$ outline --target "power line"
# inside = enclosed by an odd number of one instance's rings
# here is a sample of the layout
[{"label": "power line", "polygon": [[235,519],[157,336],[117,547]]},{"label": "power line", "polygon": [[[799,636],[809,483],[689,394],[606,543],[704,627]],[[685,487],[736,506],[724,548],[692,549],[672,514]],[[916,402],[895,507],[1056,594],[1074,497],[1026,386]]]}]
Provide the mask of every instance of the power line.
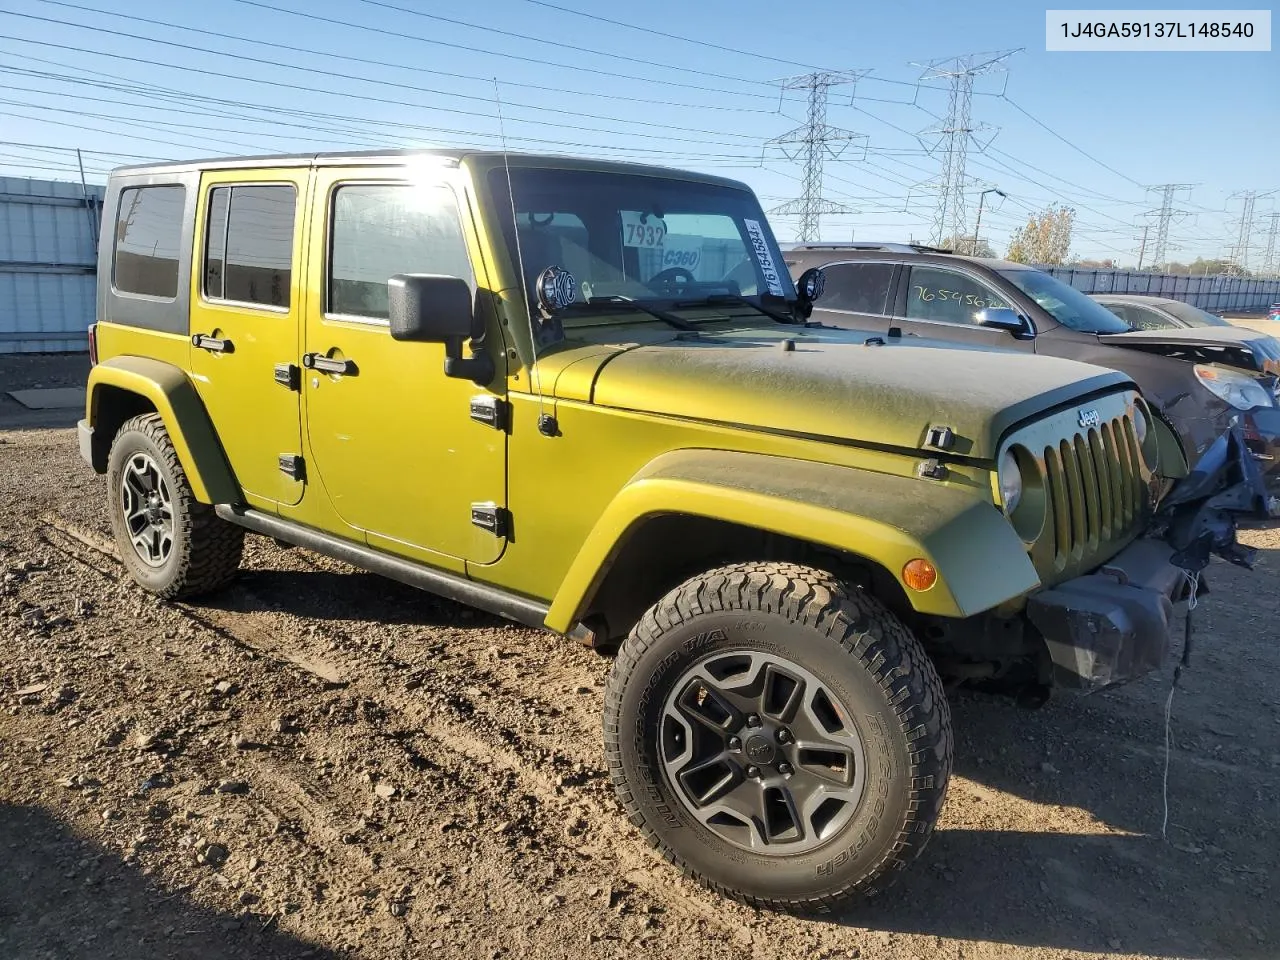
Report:
[{"label": "power line", "polygon": [[1146,187],[1141,182],[1137,181],[1089,153],[1080,147],[1076,143],[1056,132],[1032,113],[1026,110],[1007,96],[1002,94],[1001,98],[1016,110],[1047,132],[1091,161],[1137,187]]},{"label": "power line", "polygon": [[[382,28],[277,6],[257,0],[231,0],[237,3],[311,20],[379,34],[463,51],[472,55],[478,54],[508,59],[517,54],[480,48],[473,45],[445,41],[430,37]],[[625,79],[666,86],[766,100],[773,99],[769,94],[724,89],[666,79],[654,75],[644,76],[620,73],[615,69],[608,70],[589,67],[578,63],[570,64],[553,61],[539,55],[540,64],[608,77],[612,80]],[[667,70],[667,65],[640,60],[647,67],[660,66]],[[594,52],[581,47],[574,47],[574,53]],[[521,35],[521,39],[527,46],[529,38]],[[618,55],[617,59],[632,60],[632,58]],[[741,80],[745,83],[761,83],[761,81]]]},{"label": "power line", "polygon": [[803,242],[819,240],[820,234],[820,218],[823,213],[834,214],[853,212],[847,207],[823,197],[823,166],[825,159],[837,159],[850,143],[866,139],[863,135],[830,126],[825,122],[830,88],[837,85],[855,84],[859,78],[858,72],[829,72],[825,71],[787,78],[779,82],[782,90],[806,90],[808,97],[808,115],[805,123],[769,141],[769,145],[779,145],[786,154],[788,146],[796,148],[796,153],[787,155],[793,160],[803,156],[804,176],[801,197],[774,208],[771,212],[779,215],[796,214],[800,216],[798,239]]},{"label": "power line", "polygon": [[826,69],[812,64],[778,58],[764,53],[752,52],[692,37],[679,35],[640,25],[623,22],[599,15],[569,8],[543,0],[525,0],[535,5],[579,17],[647,34],[680,41],[702,47],[745,56],[758,61],[763,60],[790,66],[799,66],[816,72]]},{"label": "power line", "polygon": [[[318,69],[222,51],[121,31],[63,20],[4,10],[0,10],[0,15],[16,17],[157,44],[187,51],[331,78],[331,73]],[[752,136],[731,131],[716,131],[578,112],[576,116],[676,131],[753,140]],[[368,77],[357,77],[359,81],[375,85],[492,105],[492,97],[458,93]],[[539,119],[511,118],[512,122],[634,137],[646,137],[666,140],[681,139],[663,135],[593,127]],[[250,82],[283,86],[315,93],[315,88],[269,80],[230,75],[183,65],[167,64],[152,60],[143,62]],[[421,109],[424,104],[348,93],[341,91],[327,91],[335,95]],[[433,106],[433,110],[489,119],[494,115],[489,111],[467,110],[453,107]],[[513,103],[509,106],[540,112],[562,113],[559,109],[523,103]],[[63,45],[14,37],[19,42],[67,48]],[[129,60],[137,59],[92,49],[91,54]],[[684,138],[683,142],[713,143],[711,141]],[[247,3],[252,0],[235,0]]]},{"label": "power line", "polygon": [[1018,51],[1009,51],[993,55],[973,54],[933,61],[926,64],[920,79],[922,83],[937,78],[949,81],[949,99],[947,116],[941,125],[923,133],[940,133],[945,144],[942,169],[938,182],[939,195],[933,223],[933,242],[940,245],[949,232],[954,237],[967,235],[967,220],[965,208],[965,191],[968,185],[966,170],[967,153],[971,143],[976,143],[975,133],[988,128],[985,124],[974,125],[970,116],[975,77],[1004,68],[1004,62]]},{"label": "power line", "polygon": [[[60,0],[38,0],[43,3],[108,16],[116,20],[126,20],[275,49],[369,65],[483,83],[491,83],[492,77],[467,74],[318,50],[175,23],[168,21],[117,12]],[[596,90],[577,90],[516,81],[505,81],[503,85],[549,93],[563,94],[676,108],[773,115],[778,112],[773,109],[689,103],[628,96]]]}]

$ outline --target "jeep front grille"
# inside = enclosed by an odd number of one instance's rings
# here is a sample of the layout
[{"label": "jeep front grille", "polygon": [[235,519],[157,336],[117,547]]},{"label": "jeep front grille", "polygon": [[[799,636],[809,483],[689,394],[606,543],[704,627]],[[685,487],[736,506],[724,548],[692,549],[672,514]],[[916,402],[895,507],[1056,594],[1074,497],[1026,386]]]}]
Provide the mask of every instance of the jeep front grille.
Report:
[{"label": "jeep front grille", "polygon": [[1145,492],[1138,441],[1132,419],[1127,414],[1115,417],[1097,427],[1078,432],[1043,450],[1047,485],[1049,514],[1044,535],[1051,536],[1055,569],[1063,569],[1073,561],[1078,561],[1131,530],[1143,507]]}]

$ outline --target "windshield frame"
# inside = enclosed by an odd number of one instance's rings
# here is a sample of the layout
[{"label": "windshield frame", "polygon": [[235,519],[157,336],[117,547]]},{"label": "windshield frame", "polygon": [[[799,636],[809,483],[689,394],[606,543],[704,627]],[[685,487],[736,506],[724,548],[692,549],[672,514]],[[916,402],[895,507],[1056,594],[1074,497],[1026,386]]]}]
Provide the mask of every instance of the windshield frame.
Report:
[{"label": "windshield frame", "polygon": [[[514,157],[509,170],[514,197],[507,190],[507,169],[501,162],[475,172],[475,188],[487,202],[483,203],[494,251],[508,261],[501,286],[526,301],[529,311],[539,310],[532,280],[548,265],[531,263],[528,250],[516,244],[512,206],[520,206],[523,180],[528,190],[551,194],[560,188],[554,178],[589,178],[597,191],[611,192],[610,180],[618,182],[620,191],[648,189],[653,192],[673,189],[687,191],[689,195],[708,194],[717,202],[707,204],[706,215],[724,216],[733,223],[743,247],[743,264],[749,264],[755,276],[755,293],[737,295],[751,305],[767,307],[797,302],[796,290],[775,235],[754,193],[745,184],[693,175],[681,176],[675,171],[641,167],[612,169],[606,165],[534,162]],[[691,285],[691,289],[625,295],[627,299],[653,306],[681,304],[706,295],[705,287],[722,285],[714,280]],[[606,314],[610,306],[607,298],[615,294],[592,290],[592,300],[599,300],[599,311]],[[629,322],[654,322],[641,311],[625,310]],[[782,290],[781,296],[771,292],[765,258],[771,262],[773,282]],[[566,213],[577,213],[573,203],[556,204]],[[691,211],[677,208],[674,213],[701,213],[696,209]],[[578,201],[578,209],[586,209],[584,202]],[[571,264],[559,264],[572,271]],[[731,289],[725,281],[724,293]]]},{"label": "windshield frame", "polygon": [[[1132,328],[1122,319],[1084,293],[1058,279],[1050,274],[1032,267],[1002,267],[994,269],[997,275],[1061,326],[1078,332],[1097,335],[1133,332]],[[1068,295],[1055,297],[1067,308],[1076,307],[1075,314],[1047,306],[1037,294],[1036,285],[1055,293],[1064,292]],[[1078,314],[1084,314],[1085,319],[1091,316],[1098,321],[1093,325],[1082,324]],[[1024,285],[1020,279],[1035,276],[1034,285]]]}]

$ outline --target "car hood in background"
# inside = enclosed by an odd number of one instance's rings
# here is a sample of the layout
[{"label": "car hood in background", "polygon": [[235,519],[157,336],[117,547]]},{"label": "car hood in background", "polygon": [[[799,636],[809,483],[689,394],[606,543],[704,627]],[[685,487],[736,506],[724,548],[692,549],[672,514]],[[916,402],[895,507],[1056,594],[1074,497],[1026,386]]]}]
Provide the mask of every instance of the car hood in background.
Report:
[{"label": "car hood in background", "polygon": [[1217,363],[1280,376],[1280,341],[1268,334],[1235,327],[1200,327],[1136,331],[1114,334],[1098,334],[1099,341],[1107,345],[1124,347],[1195,363]]}]

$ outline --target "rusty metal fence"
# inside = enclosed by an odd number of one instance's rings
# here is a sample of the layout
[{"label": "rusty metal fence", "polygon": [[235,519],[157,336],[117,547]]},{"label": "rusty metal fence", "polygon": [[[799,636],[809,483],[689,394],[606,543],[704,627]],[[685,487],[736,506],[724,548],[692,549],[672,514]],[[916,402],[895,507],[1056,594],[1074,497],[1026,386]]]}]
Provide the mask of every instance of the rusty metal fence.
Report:
[{"label": "rusty metal fence", "polygon": [[1280,279],[1261,280],[1240,277],[1171,275],[1111,269],[1077,268],[1066,266],[1042,266],[1038,268],[1087,294],[1111,293],[1161,296],[1177,299],[1211,312],[1262,312],[1272,303],[1280,302]]}]

